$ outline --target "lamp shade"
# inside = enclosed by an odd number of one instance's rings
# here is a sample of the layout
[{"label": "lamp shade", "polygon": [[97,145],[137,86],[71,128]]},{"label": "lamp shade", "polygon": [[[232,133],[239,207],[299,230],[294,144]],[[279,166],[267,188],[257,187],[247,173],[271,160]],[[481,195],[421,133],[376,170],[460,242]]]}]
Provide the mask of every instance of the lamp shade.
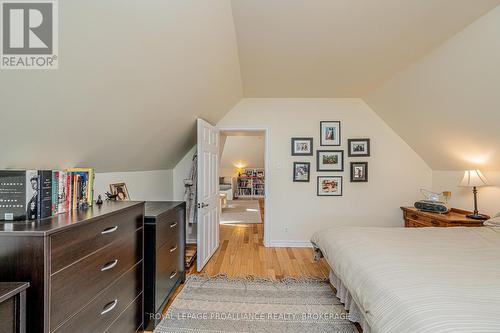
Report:
[{"label": "lamp shade", "polygon": [[480,170],[466,170],[463,178],[460,184],[460,186],[467,187],[474,187],[487,186],[488,182],[485,177]]}]

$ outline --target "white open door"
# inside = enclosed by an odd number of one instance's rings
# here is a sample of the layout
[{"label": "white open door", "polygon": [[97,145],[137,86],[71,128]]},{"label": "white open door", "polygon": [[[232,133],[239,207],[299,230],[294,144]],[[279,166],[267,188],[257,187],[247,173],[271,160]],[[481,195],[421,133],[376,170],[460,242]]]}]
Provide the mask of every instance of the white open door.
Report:
[{"label": "white open door", "polygon": [[197,268],[200,272],[217,249],[219,245],[219,198],[218,177],[219,155],[219,130],[204,120],[198,118],[197,123],[197,154],[198,158],[197,175],[198,182],[197,187]]}]

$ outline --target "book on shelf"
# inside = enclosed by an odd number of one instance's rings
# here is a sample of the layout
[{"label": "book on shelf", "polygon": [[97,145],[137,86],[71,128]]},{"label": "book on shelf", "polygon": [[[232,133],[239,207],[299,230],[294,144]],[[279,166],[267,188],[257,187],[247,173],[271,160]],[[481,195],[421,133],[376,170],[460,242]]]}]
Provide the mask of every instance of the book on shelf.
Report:
[{"label": "book on shelf", "polygon": [[64,171],[60,170],[0,170],[0,221],[13,221],[41,219],[68,212],[74,209],[80,209],[92,206],[94,195],[94,180],[95,174],[93,168],[71,168]]}]

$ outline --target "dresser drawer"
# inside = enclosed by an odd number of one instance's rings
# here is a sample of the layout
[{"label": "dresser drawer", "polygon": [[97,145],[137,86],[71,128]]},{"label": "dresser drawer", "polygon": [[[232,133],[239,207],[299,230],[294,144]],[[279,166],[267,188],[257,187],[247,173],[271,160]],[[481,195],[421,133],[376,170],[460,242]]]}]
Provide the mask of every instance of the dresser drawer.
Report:
[{"label": "dresser drawer", "polygon": [[184,221],[180,219],[179,208],[176,208],[161,216],[156,220],[156,249],[160,248],[166,243],[178,238],[181,231],[181,222]]},{"label": "dresser drawer", "polygon": [[184,253],[182,244],[178,243],[167,243],[156,251],[156,269],[155,276],[156,274],[155,293],[155,311],[161,311],[160,307],[169,295],[178,280],[184,273]]},{"label": "dresser drawer", "polygon": [[142,328],[142,294],[135,299],[110,327],[109,327],[103,332],[110,333],[135,333]]},{"label": "dresser drawer", "polygon": [[143,225],[143,207],[139,206],[124,210],[110,216],[85,225],[75,227],[69,230],[58,233],[51,237],[51,273],[53,274],[82,258],[101,248],[109,245],[114,241],[131,234]]},{"label": "dresser drawer", "polygon": [[114,322],[119,316],[142,292],[142,262],[133,267],[116,281],[105,291],[89,304],[82,309],[78,314],[65,323],[54,332],[58,333],[73,333],[102,332]]},{"label": "dresser drawer", "polygon": [[122,238],[76,263],[59,272],[51,277],[51,286],[50,290],[51,298],[51,330],[58,326],[70,316],[74,314],[95,297],[104,289],[120,276],[127,271],[142,259],[142,228],[123,238]]}]

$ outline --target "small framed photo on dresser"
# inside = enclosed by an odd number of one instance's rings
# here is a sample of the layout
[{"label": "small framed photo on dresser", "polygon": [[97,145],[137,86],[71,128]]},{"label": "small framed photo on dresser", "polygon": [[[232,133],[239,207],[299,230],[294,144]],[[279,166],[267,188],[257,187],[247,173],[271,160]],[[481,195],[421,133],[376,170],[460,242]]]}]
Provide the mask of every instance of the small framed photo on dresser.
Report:
[{"label": "small framed photo on dresser", "polygon": [[293,182],[309,182],[310,180],[310,162],[294,162],[293,165]]},{"label": "small framed photo on dresser", "polygon": [[320,121],[320,146],[341,146],[341,121]]},{"label": "small framed photo on dresser", "polygon": [[292,138],[291,141],[291,155],[294,156],[312,156],[313,154],[313,138]]},{"label": "small framed photo on dresser", "polygon": [[317,176],[317,196],[342,196],[343,191],[342,176]]},{"label": "small framed photo on dresser", "polygon": [[368,182],[368,162],[351,162],[350,165],[350,181],[353,182]]},{"label": "small framed photo on dresser", "polygon": [[348,139],[348,156],[351,157],[369,157],[370,155],[370,139],[366,138],[361,138],[363,139]]},{"label": "small framed photo on dresser", "polygon": [[344,151],[340,150],[331,151],[323,150],[317,150],[317,171],[319,172],[344,171]]}]

